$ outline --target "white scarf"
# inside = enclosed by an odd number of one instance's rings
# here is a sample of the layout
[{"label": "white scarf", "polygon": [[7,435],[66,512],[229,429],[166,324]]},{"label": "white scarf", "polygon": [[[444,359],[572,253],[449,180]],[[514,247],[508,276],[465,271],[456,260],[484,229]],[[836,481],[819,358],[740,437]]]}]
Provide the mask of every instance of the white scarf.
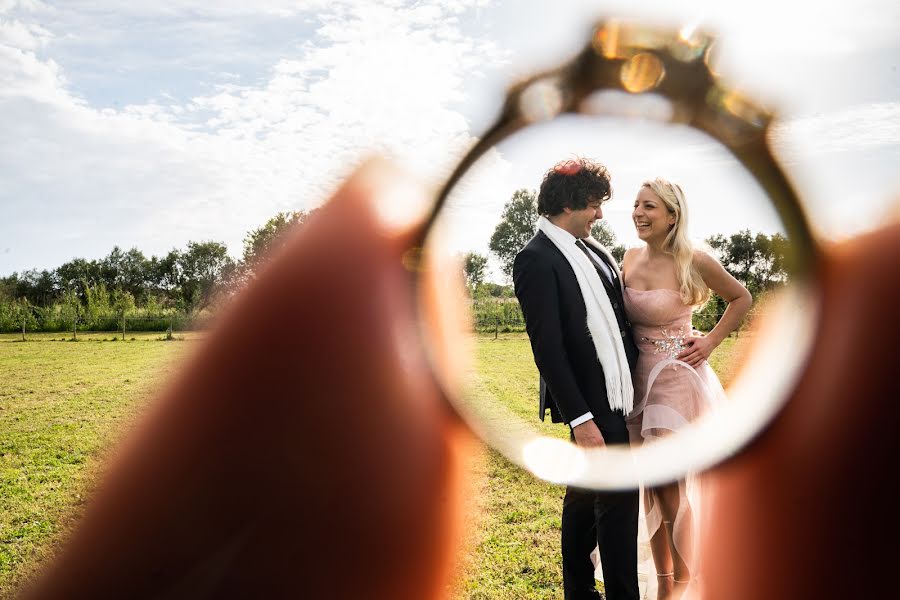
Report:
[{"label": "white scarf", "polygon": [[[633,409],[633,385],[629,366],[617,320],[610,301],[596,268],[582,250],[578,248],[571,236],[542,216],[538,219],[538,228],[556,245],[573,269],[585,303],[588,331],[595,347],[598,359],[604,371],[607,394],[610,409],[628,415]],[[583,240],[607,257],[621,284],[621,278],[616,262],[606,249],[590,236]]]}]

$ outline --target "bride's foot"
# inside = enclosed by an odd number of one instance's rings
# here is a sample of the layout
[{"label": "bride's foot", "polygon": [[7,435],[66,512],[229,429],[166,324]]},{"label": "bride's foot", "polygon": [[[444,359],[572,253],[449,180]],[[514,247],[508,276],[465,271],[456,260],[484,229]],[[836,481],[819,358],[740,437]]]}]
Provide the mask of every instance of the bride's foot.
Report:
[{"label": "bride's foot", "polygon": [[674,584],[674,572],[669,573],[657,574],[657,600],[674,600],[675,596],[673,596]]}]

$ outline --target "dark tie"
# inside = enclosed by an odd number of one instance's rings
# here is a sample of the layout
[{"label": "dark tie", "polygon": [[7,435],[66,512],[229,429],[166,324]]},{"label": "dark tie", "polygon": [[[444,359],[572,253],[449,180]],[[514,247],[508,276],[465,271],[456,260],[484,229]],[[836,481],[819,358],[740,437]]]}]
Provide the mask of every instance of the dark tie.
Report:
[{"label": "dark tie", "polygon": [[619,311],[619,304],[617,298],[619,290],[617,286],[607,273],[615,274],[611,267],[604,269],[582,241],[579,239],[576,244],[587,256],[597,271],[606,290],[620,328],[620,333],[623,339],[626,339],[627,329],[631,327],[624,313]]},{"label": "dark tie", "polygon": [[600,265],[596,259],[588,249],[582,240],[578,239],[576,242],[577,247],[584,252],[604,281],[604,283],[608,288],[613,282],[608,274],[612,272],[612,269],[608,267],[604,268]]}]

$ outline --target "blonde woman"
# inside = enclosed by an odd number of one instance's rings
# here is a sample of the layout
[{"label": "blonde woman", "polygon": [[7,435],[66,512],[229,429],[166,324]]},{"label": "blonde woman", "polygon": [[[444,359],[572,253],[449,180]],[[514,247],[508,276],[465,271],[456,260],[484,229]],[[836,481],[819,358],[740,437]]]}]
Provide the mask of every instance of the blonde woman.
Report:
[{"label": "blonde woman", "polygon": [[[628,418],[629,436],[632,443],[641,443],[676,431],[702,414],[722,396],[722,388],[707,361],[713,350],[736,328],[752,304],[749,292],[710,255],[692,247],[688,237],[688,212],[684,194],[679,186],[660,178],[642,184],[635,202],[632,217],[638,236],[645,245],[626,251],[622,269],[625,288],[625,306],[640,353],[634,374],[635,408]],[[643,491],[650,544],[657,573],[659,600],[680,598],[699,570],[693,553],[699,498],[693,491],[694,481],[690,479]],[[706,303],[712,289],[728,303],[728,307],[716,326],[706,336],[694,335],[691,324],[692,309]]]}]

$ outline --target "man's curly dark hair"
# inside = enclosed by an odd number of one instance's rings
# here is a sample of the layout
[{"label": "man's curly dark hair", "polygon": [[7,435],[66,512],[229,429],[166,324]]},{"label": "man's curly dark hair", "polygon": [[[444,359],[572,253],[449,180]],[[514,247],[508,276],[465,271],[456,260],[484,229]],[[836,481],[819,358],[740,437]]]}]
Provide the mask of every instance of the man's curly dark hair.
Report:
[{"label": "man's curly dark hair", "polygon": [[586,208],[589,202],[599,200],[602,204],[612,197],[609,172],[604,165],[585,158],[577,158],[558,163],[546,173],[541,184],[537,202],[538,214],[552,216],[562,213],[564,208],[579,210]]}]

